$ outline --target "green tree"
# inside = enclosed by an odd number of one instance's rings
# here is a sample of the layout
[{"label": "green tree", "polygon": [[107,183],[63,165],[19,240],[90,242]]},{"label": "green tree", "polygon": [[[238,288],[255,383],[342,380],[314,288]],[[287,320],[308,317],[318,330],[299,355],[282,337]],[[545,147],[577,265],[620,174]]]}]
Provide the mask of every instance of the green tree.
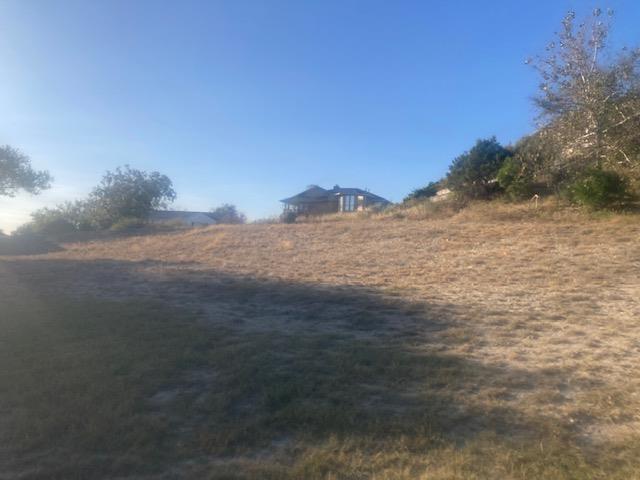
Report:
[{"label": "green tree", "polygon": [[479,140],[472,148],[455,159],[449,167],[449,172],[446,178],[447,186],[453,190],[457,195],[467,198],[486,198],[496,191],[497,186],[496,176],[506,158],[510,156],[511,152],[500,144],[495,137]]},{"label": "green tree", "polygon": [[512,147],[508,147],[513,155],[505,160],[496,177],[501,188],[510,199],[514,200],[523,199],[536,194],[545,193],[552,189],[554,185],[558,184],[560,179],[549,173],[554,172],[553,166],[558,158],[558,153],[552,142],[547,141],[546,131],[540,131],[531,135],[523,137]]},{"label": "green tree", "polygon": [[92,190],[88,199],[64,203],[52,208],[43,208],[32,213],[32,221],[21,227],[20,232],[53,233],[63,233],[80,230],[95,230],[109,228],[116,223],[139,222],[146,220],[153,209],[166,208],[167,202],[174,200],[176,196],[170,178],[157,172],[148,173],[125,166],[105,174],[100,184]]},{"label": "green tree", "polygon": [[0,195],[5,196],[15,196],[20,189],[33,194],[38,194],[43,190],[49,188],[52,178],[48,172],[44,171],[37,171],[32,168],[29,157],[23,154],[19,151],[7,145],[0,147]]},{"label": "green tree", "polygon": [[220,224],[244,224],[246,221],[246,217],[243,213],[239,212],[236,206],[231,204],[224,204],[214,209],[211,209],[209,215],[210,217]]},{"label": "green tree", "polygon": [[150,173],[131,168],[127,165],[112,172],[108,171],[103,177],[101,183],[93,189],[87,202],[87,214],[99,228],[108,228],[116,222],[125,218],[146,219],[153,210],[157,209],[166,208],[167,204],[176,199],[176,194],[173,189],[171,180],[165,175],[155,172]]}]

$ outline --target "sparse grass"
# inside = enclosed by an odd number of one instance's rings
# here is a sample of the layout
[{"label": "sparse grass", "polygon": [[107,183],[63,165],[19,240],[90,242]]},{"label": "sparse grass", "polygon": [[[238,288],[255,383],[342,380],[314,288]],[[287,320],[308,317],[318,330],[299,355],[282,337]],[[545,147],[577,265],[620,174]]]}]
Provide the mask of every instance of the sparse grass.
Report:
[{"label": "sparse grass", "polygon": [[631,216],[607,216],[594,220],[572,212],[532,215],[500,206],[484,213],[481,204],[447,218],[423,221],[384,218],[308,224],[226,226],[63,245],[64,251],[0,260],[0,466],[0,477],[47,478],[135,478],[512,479],[640,479],[640,386],[637,320],[640,316],[640,224]]},{"label": "sparse grass", "polygon": [[154,465],[160,465],[167,450],[163,447],[171,432],[166,419],[145,413],[145,405],[149,396],[198,360],[198,351],[204,339],[196,333],[198,327],[187,318],[175,319],[157,304],[129,302],[119,304],[97,300],[71,301],[63,297],[41,296],[30,290],[22,296],[2,296],[2,347],[0,351],[0,408],[3,428],[0,434],[0,451],[5,459],[0,475],[7,479],[25,471],[27,478],[68,478],[109,477],[137,469],[152,470]]}]

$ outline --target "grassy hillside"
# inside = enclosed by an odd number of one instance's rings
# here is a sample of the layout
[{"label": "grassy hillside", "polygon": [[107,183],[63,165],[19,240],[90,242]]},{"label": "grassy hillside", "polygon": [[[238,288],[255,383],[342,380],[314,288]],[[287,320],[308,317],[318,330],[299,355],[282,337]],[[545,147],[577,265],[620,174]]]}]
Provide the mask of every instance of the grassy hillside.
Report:
[{"label": "grassy hillside", "polygon": [[418,220],[420,212],[387,215],[379,218],[284,225],[215,226],[201,229],[61,244],[44,254],[1,257],[0,262],[0,343],[0,477],[47,478],[111,478],[115,477],[464,479],[473,478],[640,478],[640,342],[637,331],[640,314],[640,223],[637,216],[611,216],[595,219],[571,212],[493,206]]}]

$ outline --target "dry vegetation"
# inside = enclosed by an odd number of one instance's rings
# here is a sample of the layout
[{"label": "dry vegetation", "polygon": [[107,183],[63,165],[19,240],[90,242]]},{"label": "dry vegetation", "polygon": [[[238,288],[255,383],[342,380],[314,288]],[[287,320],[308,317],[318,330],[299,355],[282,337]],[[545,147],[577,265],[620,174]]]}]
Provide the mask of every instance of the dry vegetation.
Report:
[{"label": "dry vegetation", "polygon": [[379,479],[558,478],[640,478],[640,335],[640,222],[637,215],[613,215],[596,218],[546,205],[538,209],[491,204],[452,213],[443,207],[423,221],[425,207],[365,219],[283,225],[220,226],[151,235],[67,243],[45,254],[0,259],[0,296],[2,303],[0,366],[0,477],[49,478],[134,476],[148,478],[375,478]]}]

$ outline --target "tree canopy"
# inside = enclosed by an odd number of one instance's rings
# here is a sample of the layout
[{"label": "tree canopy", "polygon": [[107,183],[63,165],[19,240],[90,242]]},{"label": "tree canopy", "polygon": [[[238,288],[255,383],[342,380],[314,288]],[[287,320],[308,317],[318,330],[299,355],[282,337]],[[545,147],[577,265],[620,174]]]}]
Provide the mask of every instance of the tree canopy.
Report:
[{"label": "tree canopy", "polygon": [[167,207],[167,203],[176,199],[176,194],[168,177],[158,172],[147,172],[131,168],[127,164],[124,168],[119,167],[113,172],[109,171],[105,173],[99,185],[93,189],[88,200],[88,208],[94,221],[101,227],[107,227],[119,220],[126,218],[146,219],[153,210]]},{"label": "tree canopy", "polygon": [[32,168],[29,157],[25,155],[18,150],[6,145],[0,147],[0,195],[5,196],[15,196],[21,190],[34,194],[38,194],[43,190],[49,188],[52,178],[48,172],[44,171],[37,171]]},{"label": "tree canopy", "polygon": [[499,143],[495,137],[478,140],[470,150],[455,158],[449,168],[447,179],[447,185],[458,194],[470,198],[485,198],[491,193],[496,182],[496,177],[505,159],[511,155],[510,151]]}]

